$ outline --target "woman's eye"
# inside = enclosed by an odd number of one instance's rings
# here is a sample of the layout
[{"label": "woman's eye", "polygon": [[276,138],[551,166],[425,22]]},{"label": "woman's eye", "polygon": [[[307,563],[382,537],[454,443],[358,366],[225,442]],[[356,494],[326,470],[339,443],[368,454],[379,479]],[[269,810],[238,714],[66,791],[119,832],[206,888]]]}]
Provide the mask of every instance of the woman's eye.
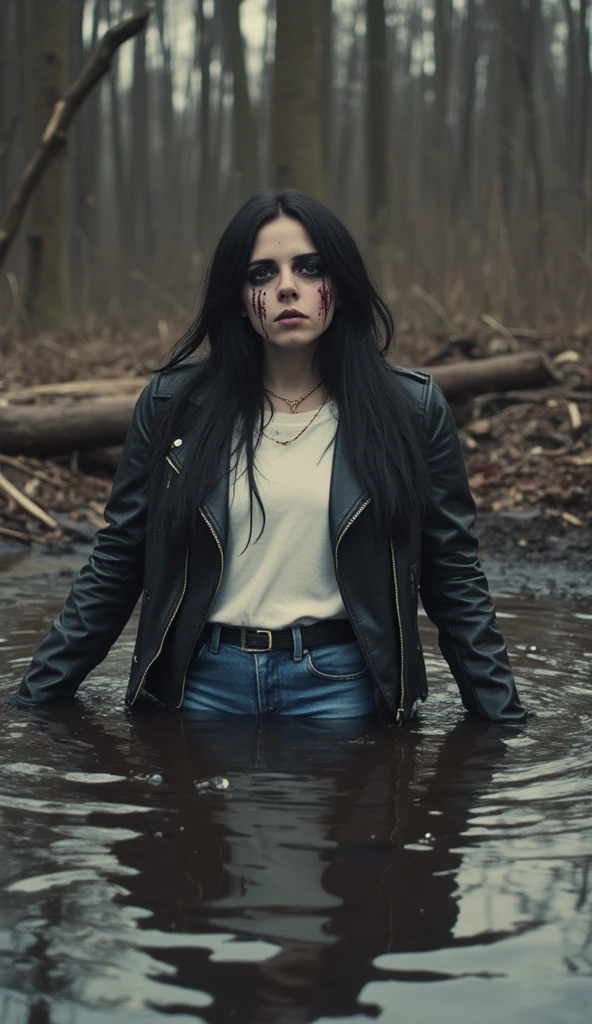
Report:
[{"label": "woman's eye", "polygon": [[258,267],[249,272],[248,277],[248,282],[253,285],[259,284],[271,278],[271,272],[268,268],[262,267]]},{"label": "woman's eye", "polygon": [[305,276],[322,276],[323,272],[322,268],[320,264],[315,262],[310,262],[305,264],[301,267],[301,271],[305,273]]}]

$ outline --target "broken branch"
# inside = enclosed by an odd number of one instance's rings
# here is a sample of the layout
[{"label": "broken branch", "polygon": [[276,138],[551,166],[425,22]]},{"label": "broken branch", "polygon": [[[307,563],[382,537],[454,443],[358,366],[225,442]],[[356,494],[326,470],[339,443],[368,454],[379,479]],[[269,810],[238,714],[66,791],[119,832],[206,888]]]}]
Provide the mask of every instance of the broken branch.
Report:
[{"label": "broken branch", "polygon": [[96,84],[110,69],[114,54],[123,43],[137,34],[145,27],[150,15],[149,8],[109,28],[78,77],[54,107],[52,114],[43,134],[40,145],[27,164],[9,204],[4,221],[0,228],[0,268],[20,227],[26,208],[37,185],[55,154],[63,147],[69,126],[79,107]]}]

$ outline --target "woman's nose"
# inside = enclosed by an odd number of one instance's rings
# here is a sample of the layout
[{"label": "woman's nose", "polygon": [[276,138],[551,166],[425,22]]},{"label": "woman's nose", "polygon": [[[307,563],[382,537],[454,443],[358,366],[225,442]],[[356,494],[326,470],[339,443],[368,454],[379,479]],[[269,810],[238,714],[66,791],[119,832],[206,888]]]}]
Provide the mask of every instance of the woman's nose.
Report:
[{"label": "woman's nose", "polygon": [[290,271],[282,275],[279,282],[277,295],[279,300],[283,301],[289,298],[297,297],[299,293],[296,280]]}]

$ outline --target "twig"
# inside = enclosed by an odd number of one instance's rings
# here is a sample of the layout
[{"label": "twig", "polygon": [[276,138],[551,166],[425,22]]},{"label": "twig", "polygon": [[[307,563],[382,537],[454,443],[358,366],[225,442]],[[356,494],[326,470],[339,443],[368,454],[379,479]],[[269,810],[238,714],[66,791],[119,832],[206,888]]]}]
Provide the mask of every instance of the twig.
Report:
[{"label": "twig", "polygon": [[131,278],[138,281],[153,291],[163,299],[168,302],[177,313],[186,320],[192,319],[189,311],[170,294],[167,290],[138,270],[133,270],[129,272]]},{"label": "twig", "polygon": [[508,340],[514,343],[516,341],[515,337],[509,329],[503,325],[489,314],[482,314],[481,320],[489,326],[493,328]]},{"label": "twig", "polygon": [[51,543],[50,538],[28,534],[23,532],[0,526],[0,535],[6,536],[12,538],[25,541],[30,543],[34,541],[46,544]]},{"label": "twig", "polygon": [[580,432],[582,428],[582,417],[577,403],[573,401],[566,401],[567,409],[570,421],[572,432],[577,436]]},{"label": "twig", "polygon": [[25,495],[0,472],[0,489],[20,505],[26,511],[38,519],[52,529],[56,530],[59,528],[57,522],[39,506]]},{"label": "twig", "polygon": [[517,327],[507,327],[506,330],[515,338],[541,340],[549,340],[554,337],[554,333],[551,331],[544,331],[533,329]]},{"label": "twig", "polygon": [[31,468],[24,464],[17,458],[0,453],[0,462],[10,466],[24,473],[49,485],[59,489],[63,488],[63,481],[58,482],[53,480],[44,473],[38,470]]},{"label": "twig", "polygon": [[12,272],[8,272],[6,276],[15,309],[22,322],[28,324],[30,323],[30,319],[22,301],[16,275]]},{"label": "twig", "polygon": [[146,9],[110,28],[104,36],[78,77],[54,107],[40,144],[25,168],[9,203],[5,217],[0,229],[0,267],[4,261],[11,245],[19,230],[26,208],[37,185],[55,155],[63,149],[70,124],[79,107],[98,81],[109,71],[114,54],[123,43],[137,34],[145,27],[150,15],[150,10]]},{"label": "twig", "polygon": [[451,321],[444,307],[432,296],[417,284],[414,284],[411,289],[412,293],[427,303],[445,324],[447,329],[451,329]]}]

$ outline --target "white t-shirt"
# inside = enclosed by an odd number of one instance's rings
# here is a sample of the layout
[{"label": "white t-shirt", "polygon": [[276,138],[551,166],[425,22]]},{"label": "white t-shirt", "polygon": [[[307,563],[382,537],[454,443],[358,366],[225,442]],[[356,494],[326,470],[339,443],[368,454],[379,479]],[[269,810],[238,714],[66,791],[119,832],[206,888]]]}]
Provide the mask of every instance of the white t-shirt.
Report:
[{"label": "white t-shirt", "polygon": [[293,438],[315,413],[274,413],[255,454],[255,475],[267,519],[263,533],[257,540],[263,522],[257,501],[253,501],[253,527],[251,543],[246,547],[249,534],[249,492],[244,457],[237,471],[231,472],[229,502],[229,534],[223,579],[210,615],[210,621],[227,625],[274,629],[310,624],[318,620],[347,617],[336,580],[329,534],[329,495],[337,418],[336,405],[327,403],[312,424],[293,444],[282,446],[271,440]]}]

